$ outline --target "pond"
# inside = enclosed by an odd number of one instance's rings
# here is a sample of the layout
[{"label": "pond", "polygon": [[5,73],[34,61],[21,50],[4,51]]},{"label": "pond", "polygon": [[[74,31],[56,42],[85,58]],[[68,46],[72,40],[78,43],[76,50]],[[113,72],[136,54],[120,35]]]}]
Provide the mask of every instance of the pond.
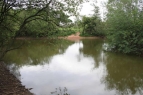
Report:
[{"label": "pond", "polygon": [[[19,49],[9,52],[4,58],[10,70],[21,82],[26,88],[32,88],[30,91],[36,95],[143,95],[143,58],[131,55],[127,55],[118,53],[104,51],[105,41],[98,39],[86,39],[82,40],[73,41],[63,40],[24,40],[25,44]],[[21,40],[16,43],[19,44]]]}]

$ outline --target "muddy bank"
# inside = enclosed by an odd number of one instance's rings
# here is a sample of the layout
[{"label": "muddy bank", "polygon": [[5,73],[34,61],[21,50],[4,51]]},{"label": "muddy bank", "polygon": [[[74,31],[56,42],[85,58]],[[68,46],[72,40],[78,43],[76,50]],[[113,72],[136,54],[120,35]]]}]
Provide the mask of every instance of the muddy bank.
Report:
[{"label": "muddy bank", "polygon": [[105,37],[95,37],[97,36],[91,37],[82,37],[80,36],[80,32],[78,32],[76,33],[68,36],[62,37],[57,37],[59,36],[55,37],[50,37],[52,38],[48,37],[50,38],[46,37],[40,37],[36,38],[32,37],[18,37],[15,39],[23,40],[36,39],[40,40],[45,39],[65,39],[73,41],[77,41],[83,39],[103,39]]},{"label": "muddy bank", "polygon": [[30,91],[23,86],[22,85],[20,81],[12,74],[10,72],[6,67],[6,65],[2,62],[0,62],[0,95],[33,95]]}]

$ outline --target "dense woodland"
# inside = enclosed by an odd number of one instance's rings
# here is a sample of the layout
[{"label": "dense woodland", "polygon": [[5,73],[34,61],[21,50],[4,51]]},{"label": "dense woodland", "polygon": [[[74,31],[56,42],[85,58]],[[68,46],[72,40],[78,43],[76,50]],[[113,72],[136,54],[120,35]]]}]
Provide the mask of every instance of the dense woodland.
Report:
[{"label": "dense woodland", "polygon": [[99,9],[95,4],[94,7],[94,14],[90,16],[80,16],[80,19],[78,19],[74,22],[68,18],[71,16],[79,17],[79,11],[77,11],[80,7],[81,4],[89,1],[83,0],[1,0],[0,3],[0,55],[0,59],[9,51],[17,48],[21,46],[23,44],[18,44],[20,45],[16,47],[11,46],[15,43],[15,39],[18,37],[49,37],[66,36],[72,34],[76,32],[81,32],[81,36],[97,36],[106,38],[108,42],[108,50],[112,51],[125,53],[130,54],[142,55],[143,53],[143,1],[141,0],[109,0],[106,5],[107,11],[105,15],[105,19],[101,19],[101,17],[99,13]]}]

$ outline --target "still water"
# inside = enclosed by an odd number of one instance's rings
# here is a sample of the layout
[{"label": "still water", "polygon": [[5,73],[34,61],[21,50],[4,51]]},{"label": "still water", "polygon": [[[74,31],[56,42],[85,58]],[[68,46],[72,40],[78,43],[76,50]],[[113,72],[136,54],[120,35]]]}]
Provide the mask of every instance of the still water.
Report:
[{"label": "still water", "polygon": [[87,40],[70,41],[64,40],[52,41],[42,40],[26,40],[24,45],[19,49],[10,52],[5,56],[5,61],[8,65],[8,67],[11,71],[22,83],[26,88],[32,88],[30,91],[36,95],[64,95],[64,93],[68,93],[65,95],[123,95],[143,95],[143,58],[135,56],[109,52],[104,51],[105,42],[102,40],[89,39]]}]

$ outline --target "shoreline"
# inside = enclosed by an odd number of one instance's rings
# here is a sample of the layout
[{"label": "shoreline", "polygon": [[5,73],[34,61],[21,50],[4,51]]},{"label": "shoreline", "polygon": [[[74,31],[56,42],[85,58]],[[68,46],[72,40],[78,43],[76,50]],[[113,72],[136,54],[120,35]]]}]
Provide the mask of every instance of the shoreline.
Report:
[{"label": "shoreline", "polygon": [[[65,36],[61,37],[63,36],[51,37],[51,39],[61,39],[74,40],[88,39],[104,39],[104,37],[100,37],[96,36],[90,37],[91,36],[87,37],[80,36],[80,32],[76,32],[78,33],[67,36]],[[45,39],[50,39],[50,36],[49,38],[47,37],[18,37],[16,39],[20,40],[24,40],[28,39],[26,40],[31,39],[40,39],[38,40]]]},{"label": "shoreline", "polygon": [[0,95],[35,95],[33,94],[28,90],[30,89],[24,88],[26,87],[22,85],[20,81],[20,80],[17,79],[10,71],[6,66],[4,62],[0,62]]},{"label": "shoreline", "polygon": [[68,36],[64,37],[52,37],[54,38],[42,37],[37,38],[31,37],[19,37],[15,39],[20,40],[42,40],[55,39],[62,39],[70,41],[75,41],[75,42],[85,39],[89,39],[93,40],[98,39],[106,39],[103,37],[86,37],[76,36],[72,37],[74,36],[71,37]]},{"label": "shoreline", "polygon": [[46,37],[36,37],[38,38],[34,37],[18,37],[15,39],[20,40],[24,40],[28,39],[26,40],[35,39],[39,39],[37,40],[46,39],[80,39],[78,40],[83,39],[104,39],[104,37],[95,37],[97,36],[93,37],[80,37],[82,36],[78,37],[70,37],[66,36],[64,37],[50,37],[52,38],[48,37],[50,38]]}]

